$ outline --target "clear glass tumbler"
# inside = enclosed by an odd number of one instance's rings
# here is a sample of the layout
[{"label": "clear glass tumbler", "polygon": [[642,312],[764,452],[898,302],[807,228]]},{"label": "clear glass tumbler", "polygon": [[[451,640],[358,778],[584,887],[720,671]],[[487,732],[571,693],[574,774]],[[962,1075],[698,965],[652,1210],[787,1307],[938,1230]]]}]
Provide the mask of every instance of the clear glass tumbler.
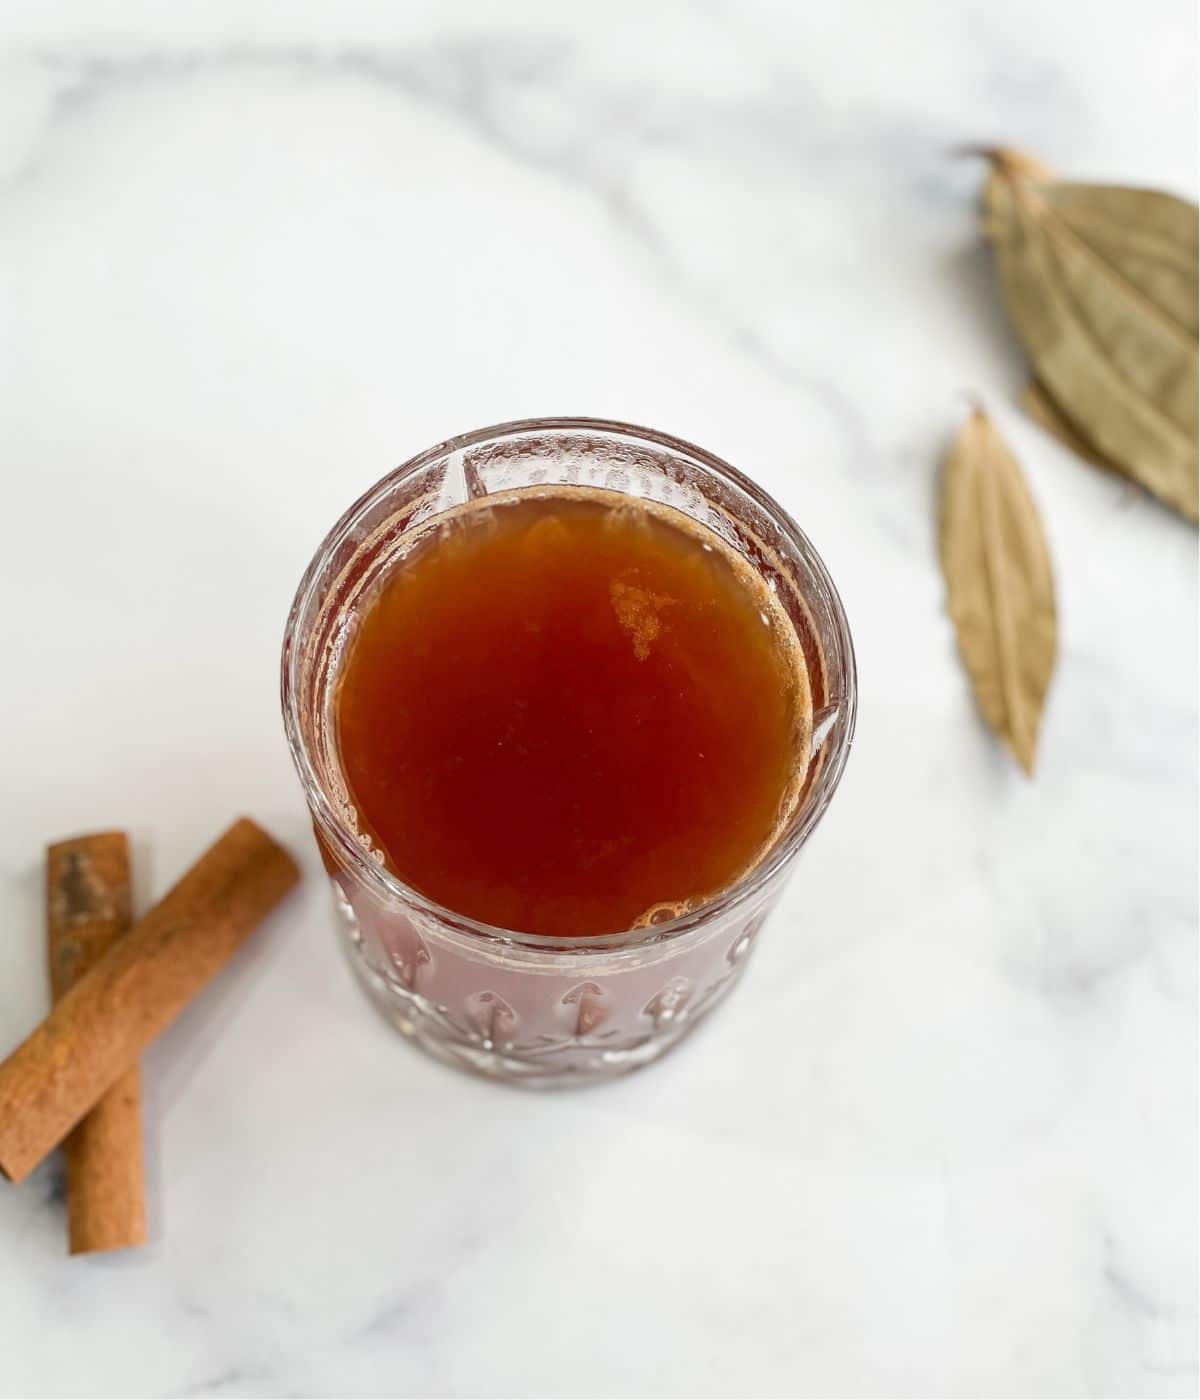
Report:
[{"label": "clear glass tumbler", "polygon": [[[851,637],[836,589],[813,547],[781,507],[734,468],[694,446],[654,431],[600,419],[543,419],[510,423],[458,436],[416,456],[369,489],[330,530],[300,582],[287,624],[282,660],[282,701],[289,746],[306,795],[351,961],[375,1002],[405,1035],[443,1061],[499,1079],[546,1087],[612,1077],[653,1061],[684,1037],[732,987],[800,852],[833,795],[847,759],[855,723],[856,681]],[[814,735],[809,771],[792,819],[770,851],[740,882],[683,915],[615,935],[561,940],[488,926],[441,906],[395,877],[360,828],[340,769],[333,713],[340,657],[377,582],[420,542],[440,514],[472,498],[532,486],[598,487],[667,504],[707,526],[747,558],[786,608],[802,644],[814,707]]]}]

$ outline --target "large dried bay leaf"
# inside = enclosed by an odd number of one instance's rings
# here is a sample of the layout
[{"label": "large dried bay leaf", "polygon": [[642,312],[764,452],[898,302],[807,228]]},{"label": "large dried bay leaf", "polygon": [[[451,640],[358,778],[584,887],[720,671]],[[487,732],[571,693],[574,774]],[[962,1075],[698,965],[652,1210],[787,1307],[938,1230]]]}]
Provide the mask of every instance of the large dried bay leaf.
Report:
[{"label": "large dried bay leaf", "polygon": [[1017,462],[985,413],[975,408],[952,447],[945,464],[941,492],[940,553],[948,590],[949,608],[957,633],[960,650],[985,718],[1028,773],[1032,773],[1039,725],[1055,661],[1057,629],[1052,567],[1039,517]]},{"label": "large dried bay leaf", "polygon": [[994,245],[1008,311],[1032,361],[1034,374],[1062,420],[1102,458],[1193,521],[1200,507],[1200,469],[1197,452],[1198,353],[1197,340],[1197,265],[1200,236],[1196,206],[1157,191],[1071,183],[1058,180],[1031,158],[1001,149],[990,153],[994,168],[985,193],[985,231]]},{"label": "large dried bay leaf", "polygon": [[1105,471],[1113,472],[1117,470],[1112,463],[1105,458],[1063,417],[1051,398],[1036,380],[1030,380],[1021,393],[1020,402],[1027,412],[1046,431],[1071,451]]}]

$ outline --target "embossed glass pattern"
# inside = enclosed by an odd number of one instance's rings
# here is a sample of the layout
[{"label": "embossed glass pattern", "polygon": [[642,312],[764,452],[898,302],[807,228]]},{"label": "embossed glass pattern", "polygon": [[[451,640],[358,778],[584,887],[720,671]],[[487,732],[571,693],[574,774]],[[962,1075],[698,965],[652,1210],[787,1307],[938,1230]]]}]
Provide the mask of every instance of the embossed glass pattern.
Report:
[{"label": "embossed glass pattern", "polygon": [[[421,1047],[452,1064],[503,1079],[544,1086],[616,1075],[654,1060],[688,1033],[734,985],[801,848],[833,795],[847,757],[854,727],[856,692],[852,644],[840,601],[819,557],[792,520],[745,476],[700,449],[650,430],[597,420],[554,419],[513,423],[456,437],[414,458],[378,483],[347,511],[324,541],[301,581],[287,625],[282,660],[282,698],[288,739],[308,803],[352,964],[387,1018]],[[338,764],[333,705],[340,657],[377,580],[403,558],[439,514],[469,499],[536,484],[599,487],[672,505],[713,530],[749,560],[786,608],[802,644],[814,706],[813,752],[802,797],[789,824],[765,858],[736,885],[678,918],[617,934],[565,941],[495,928],[456,914],[408,887],[386,868],[359,827]]]}]

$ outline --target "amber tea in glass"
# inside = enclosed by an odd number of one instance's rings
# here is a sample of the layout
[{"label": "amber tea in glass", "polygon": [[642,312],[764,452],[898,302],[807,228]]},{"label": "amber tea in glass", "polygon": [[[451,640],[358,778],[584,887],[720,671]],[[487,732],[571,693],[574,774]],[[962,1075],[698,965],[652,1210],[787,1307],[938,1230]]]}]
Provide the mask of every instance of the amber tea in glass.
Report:
[{"label": "amber tea in glass", "polygon": [[742,876],[770,845],[794,804],[806,765],[812,713],[800,646],[786,614],[746,561],[710,530],[669,507],[603,491],[530,487],[452,510],[406,559],[383,578],[350,639],[334,704],[336,739],[351,802],[389,868],[408,885],[463,915],[505,929],[565,938],[611,934],[696,906]]}]

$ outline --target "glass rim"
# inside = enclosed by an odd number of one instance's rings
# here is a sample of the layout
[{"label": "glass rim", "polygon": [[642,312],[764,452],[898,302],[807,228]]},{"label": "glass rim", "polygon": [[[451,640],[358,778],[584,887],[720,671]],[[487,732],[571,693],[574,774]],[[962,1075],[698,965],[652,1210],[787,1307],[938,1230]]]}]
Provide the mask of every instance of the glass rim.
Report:
[{"label": "glass rim", "polygon": [[[840,595],[820,555],[791,516],[778,502],[738,469],[695,444],[663,432],[610,419],[570,416],[520,419],[480,428],[445,440],[413,456],[375,482],[346,509],[320,542],[296,589],[286,622],[281,657],[280,691],[287,743],[311,813],[324,837],[357,875],[390,901],[400,900],[452,929],[481,938],[486,944],[540,950],[558,957],[656,945],[680,938],[751,899],[794,858],[820,821],[839,784],[854,736],[857,705],[857,673],[853,644]],[[551,433],[590,432],[610,434],[682,454],[707,473],[735,484],[766,514],[813,571],[828,607],[836,640],[841,673],[837,702],[846,715],[821,775],[820,789],[805,805],[789,830],[737,881],[671,920],[609,934],[570,939],[501,928],[458,912],[416,889],[369,855],[329,795],[304,738],[300,717],[298,629],[327,561],[354,530],[359,520],[394,486],[449,453],[538,431]]]}]

